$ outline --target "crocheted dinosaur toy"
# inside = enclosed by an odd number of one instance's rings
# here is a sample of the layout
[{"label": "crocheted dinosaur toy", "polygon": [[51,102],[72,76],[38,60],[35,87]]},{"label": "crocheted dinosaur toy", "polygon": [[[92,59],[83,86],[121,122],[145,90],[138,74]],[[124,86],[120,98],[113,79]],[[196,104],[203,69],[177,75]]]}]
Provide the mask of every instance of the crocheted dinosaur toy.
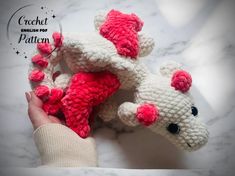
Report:
[{"label": "crocheted dinosaur toy", "polygon": [[[115,10],[111,10],[108,14],[104,13],[98,14],[95,18],[95,22],[96,32],[86,34],[68,35],[63,36],[58,33],[53,33],[54,47],[48,43],[40,43],[37,47],[40,54],[33,57],[29,77],[36,95],[44,101],[43,109],[49,114],[57,114],[61,109],[65,116],[67,125],[79,135],[84,138],[88,136],[90,131],[89,121],[93,108],[99,105],[99,116],[106,121],[110,120],[118,116],[125,124],[132,126],[140,124],[146,126],[155,132],[166,136],[172,143],[181,148],[189,151],[198,149],[206,143],[208,138],[208,132],[203,124],[196,118],[197,110],[189,93],[189,91],[192,81],[191,76],[186,72],[180,69],[179,65],[172,62],[161,67],[161,74],[157,75],[151,74],[145,66],[139,60],[139,58],[150,54],[154,46],[154,40],[144,34],[138,34],[144,23],[134,14],[124,14]],[[124,102],[120,106],[116,104],[114,93],[120,89],[133,90],[135,97],[134,102]],[[63,67],[65,61],[67,68],[64,73],[59,75],[56,71],[56,67]]]}]

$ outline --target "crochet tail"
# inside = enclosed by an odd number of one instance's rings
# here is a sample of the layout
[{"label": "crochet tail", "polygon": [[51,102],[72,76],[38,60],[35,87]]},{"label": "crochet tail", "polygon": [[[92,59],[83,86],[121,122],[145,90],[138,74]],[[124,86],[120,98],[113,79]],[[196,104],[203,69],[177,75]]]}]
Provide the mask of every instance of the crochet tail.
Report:
[{"label": "crochet tail", "polygon": [[57,54],[60,50],[63,41],[63,37],[60,33],[56,32],[52,35],[54,41],[53,45],[49,43],[38,43],[37,45],[37,49],[38,53],[32,57],[31,61],[32,61],[30,68],[29,75],[28,79],[30,80],[34,93],[43,101],[43,108],[45,112],[51,115],[53,115],[57,113],[61,108],[61,104],[60,99],[64,96],[64,92],[62,88],[56,86],[55,82],[55,78],[60,74],[57,72],[55,72],[54,68],[59,62],[61,58],[57,56]]}]

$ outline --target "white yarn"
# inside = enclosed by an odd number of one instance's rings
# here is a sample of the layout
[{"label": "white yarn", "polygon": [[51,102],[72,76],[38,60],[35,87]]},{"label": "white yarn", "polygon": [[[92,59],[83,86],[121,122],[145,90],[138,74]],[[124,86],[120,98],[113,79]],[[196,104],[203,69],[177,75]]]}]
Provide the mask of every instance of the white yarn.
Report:
[{"label": "white yarn", "polygon": [[60,88],[64,89],[68,86],[71,76],[70,74],[62,74],[60,75],[56,78],[54,84],[55,82],[55,86]]},{"label": "white yarn", "polygon": [[164,63],[163,63],[160,68],[160,70],[161,74],[167,77],[171,77],[173,72],[179,69],[181,69],[181,64],[178,63],[174,61],[168,61]]},{"label": "white yarn", "polygon": [[143,34],[139,34],[138,37],[140,48],[139,57],[143,57],[148,55],[149,54],[150,54],[153,49],[155,44],[153,38],[146,36],[148,35]]},{"label": "white yarn", "polygon": [[96,30],[98,31],[100,27],[104,22],[106,18],[106,15],[108,12],[104,10],[103,10],[99,12],[98,12],[94,19],[94,25]]},{"label": "white yarn", "polygon": [[136,112],[138,105],[133,103],[127,102],[125,102],[119,106],[118,111],[118,115],[123,123],[129,126],[135,126],[139,124],[136,117]]}]

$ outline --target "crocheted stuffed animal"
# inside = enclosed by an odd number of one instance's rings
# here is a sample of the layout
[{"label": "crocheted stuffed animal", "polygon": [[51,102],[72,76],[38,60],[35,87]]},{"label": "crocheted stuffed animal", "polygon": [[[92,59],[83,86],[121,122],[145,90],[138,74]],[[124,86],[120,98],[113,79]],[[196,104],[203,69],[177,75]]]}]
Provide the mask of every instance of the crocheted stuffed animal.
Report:
[{"label": "crocheted stuffed animal", "polygon": [[[111,10],[108,14],[102,13],[95,17],[95,25],[97,32],[85,34],[71,35],[65,35],[64,42],[62,35],[58,33],[53,33],[54,45],[54,50],[49,43],[38,44],[38,49],[40,54],[32,58],[33,65],[30,70],[29,78],[33,83],[33,87],[36,95],[44,101],[44,110],[49,114],[55,114],[61,109],[65,116],[67,125],[82,137],[88,137],[90,129],[88,121],[94,107],[100,105],[99,115],[106,121],[110,120],[118,115],[125,124],[133,126],[139,124],[143,124],[155,132],[164,135],[174,144],[179,147],[189,151],[197,149],[206,143],[208,137],[208,133],[204,125],[201,124],[198,119],[192,117],[197,114],[197,110],[193,105],[192,99],[189,95],[189,90],[192,81],[191,77],[187,72],[180,70],[177,64],[168,64],[161,68],[162,75],[153,75],[148,70],[139,60],[140,57],[148,55],[152,50],[154,46],[153,40],[144,34],[138,34],[144,23],[134,14],[129,15],[113,10]],[[110,97],[119,89],[129,90],[134,89],[135,98],[134,102],[124,102],[119,107]],[[70,72],[58,76],[55,67],[63,65],[64,60]]]}]

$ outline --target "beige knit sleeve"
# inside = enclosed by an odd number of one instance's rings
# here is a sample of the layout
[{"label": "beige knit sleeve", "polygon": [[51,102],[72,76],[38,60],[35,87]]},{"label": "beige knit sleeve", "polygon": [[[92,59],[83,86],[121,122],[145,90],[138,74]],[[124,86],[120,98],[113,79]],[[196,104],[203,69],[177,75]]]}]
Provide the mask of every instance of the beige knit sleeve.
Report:
[{"label": "beige knit sleeve", "polygon": [[44,166],[67,167],[72,167],[93,166],[97,166],[97,158],[94,139],[91,137],[84,139],[80,137],[74,132],[70,129],[63,125],[59,124],[50,123],[42,126],[38,128],[34,131],[34,140],[40,154],[41,160],[41,164]]}]

